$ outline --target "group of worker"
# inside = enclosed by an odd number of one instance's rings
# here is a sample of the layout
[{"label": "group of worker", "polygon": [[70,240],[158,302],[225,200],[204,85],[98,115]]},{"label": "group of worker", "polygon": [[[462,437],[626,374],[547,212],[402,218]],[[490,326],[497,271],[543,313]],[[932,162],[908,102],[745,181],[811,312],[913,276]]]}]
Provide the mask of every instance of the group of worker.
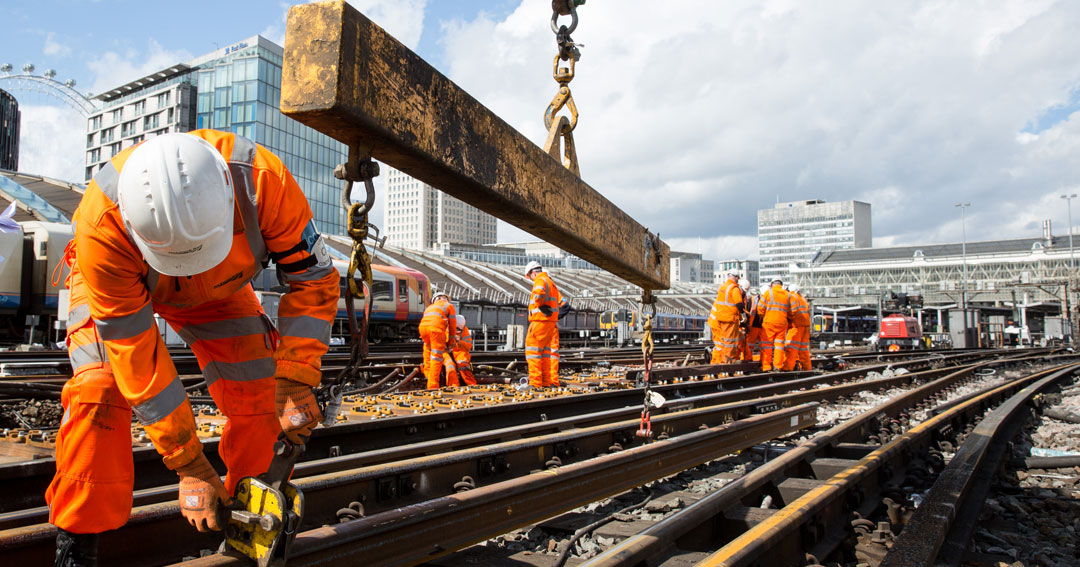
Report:
[{"label": "group of worker", "polygon": [[[464,317],[457,314],[448,294],[440,290],[432,292],[432,301],[425,311],[419,327],[420,336],[423,342],[423,371],[428,389],[438,389],[443,385],[442,372],[446,370],[445,386],[460,386],[459,379],[470,386],[476,384],[471,365],[472,336]],[[529,326],[525,343],[525,356],[528,367],[529,385],[533,388],[559,387],[559,337],[557,321],[569,311],[569,304],[562,296],[553,280],[540,263],[533,261],[525,266],[525,277],[533,282],[528,313]]]},{"label": "group of worker", "polygon": [[736,272],[729,272],[719,290],[708,320],[713,342],[711,364],[726,364],[741,361],[760,361],[763,372],[778,371],[807,370],[811,368],[809,340],[811,322],[809,303],[799,292],[799,286],[793,283],[785,286],[780,278],[772,280],[771,284],[758,289],[750,289],[749,281]]}]

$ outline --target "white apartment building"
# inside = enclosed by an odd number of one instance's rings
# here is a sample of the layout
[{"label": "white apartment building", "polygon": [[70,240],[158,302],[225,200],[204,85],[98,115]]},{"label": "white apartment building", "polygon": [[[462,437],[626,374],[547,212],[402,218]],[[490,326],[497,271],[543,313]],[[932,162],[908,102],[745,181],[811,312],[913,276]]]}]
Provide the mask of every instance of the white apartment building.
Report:
[{"label": "white apartment building", "polygon": [[383,217],[383,230],[389,244],[407,249],[422,250],[432,250],[444,243],[454,243],[478,245],[496,243],[496,218],[395,169],[386,167],[387,199]]},{"label": "white apartment building", "polygon": [[820,200],[807,200],[776,204],[772,209],[758,210],[758,227],[760,280],[766,282],[778,277],[784,279],[788,276],[792,264],[808,263],[820,261],[822,254],[834,250],[872,247],[871,204],[855,201],[827,202]]},{"label": "white apartment building", "polygon": [[669,259],[670,263],[670,278],[672,283],[682,282],[687,283],[713,283],[714,277],[715,263],[711,260],[705,260],[700,253],[692,253],[671,251]]},{"label": "white apartment building", "polygon": [[722,284],[726,279],[726,274],[732,271],[736,271],[740,274],[740,278],[744,278],[748,280],[751,287],[755,287],[759,286],[759,265],[758,261],[752,260],[744,260],[732,259],[717,262],[718,268],[715,274],[715,283]]}]

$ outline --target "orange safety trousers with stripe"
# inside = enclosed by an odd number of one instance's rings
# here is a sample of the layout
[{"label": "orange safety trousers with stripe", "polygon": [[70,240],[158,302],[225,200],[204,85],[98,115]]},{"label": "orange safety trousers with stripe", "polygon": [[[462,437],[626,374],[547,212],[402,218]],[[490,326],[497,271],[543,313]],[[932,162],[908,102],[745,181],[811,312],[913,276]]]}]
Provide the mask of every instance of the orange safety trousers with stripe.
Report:
[{"label": "orange safety trousers with stripe", "polygon": [[426,389],[439,389],[444,362],[444,357],[447,352],[447,335],[445,329],[440,329],[436,327],[421,325],[418,331],[423,342],[423,373],[427,380]]},{"label": "orange safety trousers with stripe", "polygon": [[527,332],[525,344],[525,351],[529,372],[529,384],[534,388],[559,386],[559,333],[556,321],[531,321]]},{"label": "orange safety trousers with stripe", "polygon": [[725,364],[738,360],[738,353],[740,328],[738,320],[732,321],[719,321],[715,319],[710,319],[709,322],[712,334],[714,346],[711,358],[711,364]]},{"label": "orange safety trousers with stripe", "polygon": [[742,355],[742,361],[749,361],[760,360],[760,344],[762,333],[762,327],[750,327],[745,336],[746,338]]},{"label": "orange safety trousers with stripe", "polygon": [[[74,373],[63,389],[62,402],[65,412],[56,443],[57,473],[46,493],[51,523],[72,533],[98,533],[125,525],[131,512],[133,486],[132,431],[132,410],[115,381],[103,343],[93,319],[78,315],[86,309],[86,288],[76,265],[67,283],[71,294],[67,345]],[[265,473],[272,458],[272,446],[280,431],[274,405],[274,371],[273,350],[277,337],[249,285],[227,298],[184,309],[153,305],[166,322],[188,340],[209,383],[208,390],[227,419],[217,451],[228,468],[226,487],[230,494],[239,478]],[[176,409],[144,427],[186,432],[195,431],[193,415],[186,397]],[[197,438],[175,440],[181,445],[200,442]]]},{"label": "orange safety trousers with stripe", "polygon": [[473,347],[473,341],[471,333],[467,326],[458,329],[459,337],[456,347],[444,354],[444,364],[447,369],[447,382],[449,386],[459,386],[459,378],[467,385],[476,385],[476,381],[471,369],[471,351]]},{"label": "orange safety trousers with stripe", "polygon": [[787,324],[783,323],[777,323],[765,321],[762,328],[761,353],[762,370],[768,371],[774,368],[783,370],[785,358],[785,347]]},{"label": "orange safety trousers with stripe", "polygon": [[796,363],[799,363],[801,370],[810,370],[809,342],[810,328],[802,326],[794,326],[789,328],[786,334],[786,338],[785,359],[783,369],[789,371],[794,370]]}]

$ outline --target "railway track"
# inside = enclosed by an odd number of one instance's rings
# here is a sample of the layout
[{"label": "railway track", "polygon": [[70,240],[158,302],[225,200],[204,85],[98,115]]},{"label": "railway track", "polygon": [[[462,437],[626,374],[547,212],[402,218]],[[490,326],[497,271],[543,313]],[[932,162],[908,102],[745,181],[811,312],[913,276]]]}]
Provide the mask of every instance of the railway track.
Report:
[{"label": "railway track", "polygon": [[[299,465],[296,474],[309,502],[303,530],[328,530],[302,538],[317,549],[341,547],[326,541],[351,540],[353,534],[371,534],[372,521],[379,524],[382,537],[346,546],[366,557],[386,557],[389,564],[425,559],[603,497],[802,428],[813,425],[813,403],[873,388],[937,377],[950,372],[943,366],[970,363],[987,353],[964,353],[947,357],[927,357],[906,363],[913,372],[866,379],[867,373],[887,371],[886,364],[826,375],[749,375],[717,380],[691,380],[685,376],[656,379],[671,382],[653,387],[671,401],[654,419],[654,428],[666,437],[661,443],[644,443],[634,436],[642,391],[621,389],[450,412],[338,425],[312,439],[312,460]],[[218,542],[184,528],[175,506],[175,476],[154,476],[153,465],[162,468],[155,452],[136,456],[137,476],[158,479],[138,492],[131,522],[119,531],[103,536],[102,551],[109,564],[163,564],[216,547]],[[9,558],[38,562],[49,555],[55,531],[43,521],[44,511],[26,498],[0,518],[0,553]],[[0,466],[0,475],[12,495],[28,494],[52,475],[48,462]],[[167,532],[170,544],[147,556],[147,551],[123,544],[137,538],[160,538]],[[351,514],[363,519],[320,529],[338,519],[337,512],[355,500],[359,503]],[[484,522],[444,515],[444,506],[484,516]],[[437,539],[449,522],[462,526],[453,542]],[[413,544],[433,538],[438,549]],[[424,525],[419,519],[437,517],[440,523]],[[383,540],[399,542],[400,550],[385,546]],[[491,522],[498,509],[506,521]],[[411,559],[397,557],[411,548]]]}]

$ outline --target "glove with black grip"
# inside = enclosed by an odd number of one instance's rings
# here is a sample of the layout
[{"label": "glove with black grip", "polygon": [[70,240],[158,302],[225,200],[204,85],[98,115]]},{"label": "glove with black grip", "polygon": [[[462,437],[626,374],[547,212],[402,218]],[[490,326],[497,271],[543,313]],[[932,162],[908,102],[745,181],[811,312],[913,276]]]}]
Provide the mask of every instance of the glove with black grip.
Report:
[{"label": "glove with black grip", "polygon": [[557,319],[562,320],[571,310],[570,304],[567,302],[563,302],[559,308],[559,315]]},{"label": "glove with black grip", "polygon": [[549,306],[545,305],[540,305],[539,309],[544,316],[551,316],[555,311]]}]

